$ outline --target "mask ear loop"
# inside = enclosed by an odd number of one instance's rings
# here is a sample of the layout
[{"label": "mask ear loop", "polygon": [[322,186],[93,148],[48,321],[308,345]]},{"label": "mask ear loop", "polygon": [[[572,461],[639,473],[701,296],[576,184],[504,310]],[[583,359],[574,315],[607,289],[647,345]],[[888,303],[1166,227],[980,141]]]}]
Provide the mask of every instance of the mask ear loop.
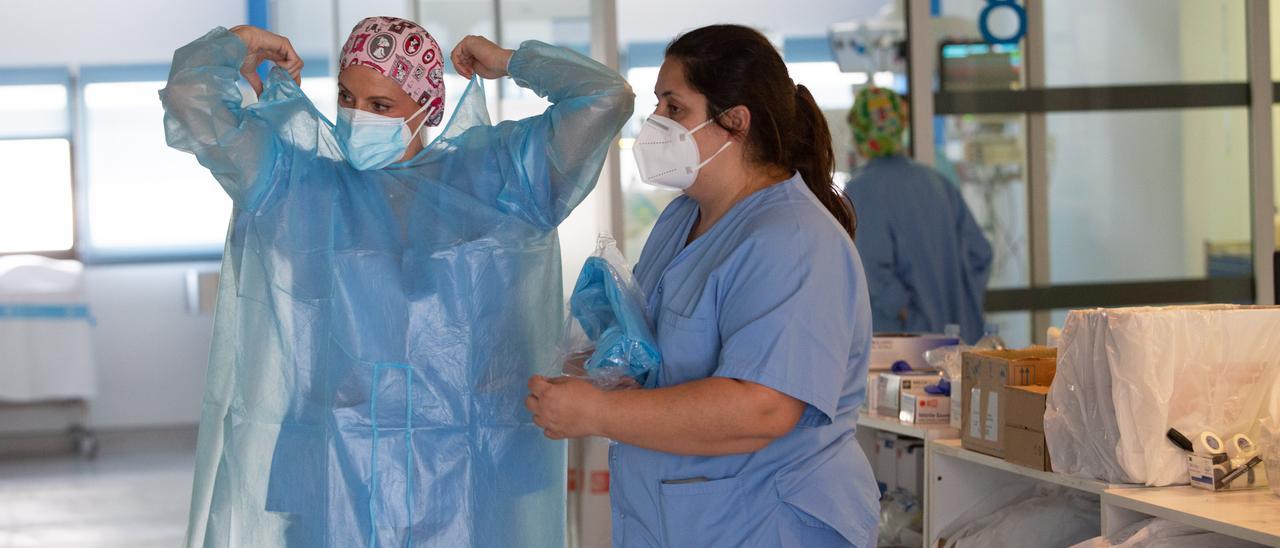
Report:
[{"label": "mask ear loop", "polygon": [[[413,139],[418,137],[419,133],[426,124],[428,117],[424,116],[418,127],[414,130],[410,136],[409,140],[411,143]],[[406,126],[408,121],[422,113],[431,106],[429,101],[428,103],[423,105],[413,114],[406,119]]]},{"label": "mask ear loop", "polygon": [[[696,169],[701,169],[733,144],[732,139],[729,139],[714,153],[705,160],[699,163]],[[726,112],[727,112],[727,109],[708,119],[697,126],[688,131],[690,135],[708,125]]]}]

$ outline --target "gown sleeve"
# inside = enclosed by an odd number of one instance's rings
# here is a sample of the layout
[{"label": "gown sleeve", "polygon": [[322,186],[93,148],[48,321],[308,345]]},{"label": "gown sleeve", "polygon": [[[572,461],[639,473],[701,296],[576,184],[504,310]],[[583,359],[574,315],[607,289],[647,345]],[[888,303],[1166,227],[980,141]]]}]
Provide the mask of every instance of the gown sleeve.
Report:
[{"label": "gown sleeve", "polygon": [[516,121],[507,121],[485,129],[481,135],[469,132],[456,139],[454,153],[450,159],[456,169],[452,172],[468,174],[452,182],[469,186],[467,191],[505,212],[547,229],[557,227],[594,187],[610,145],[634,109],[634,95],[628,83],[617,73],[581,54],[537,41],[527,41],[510,57],[508,72],[516,84],[534,92],[552,103],[542,114]]}]

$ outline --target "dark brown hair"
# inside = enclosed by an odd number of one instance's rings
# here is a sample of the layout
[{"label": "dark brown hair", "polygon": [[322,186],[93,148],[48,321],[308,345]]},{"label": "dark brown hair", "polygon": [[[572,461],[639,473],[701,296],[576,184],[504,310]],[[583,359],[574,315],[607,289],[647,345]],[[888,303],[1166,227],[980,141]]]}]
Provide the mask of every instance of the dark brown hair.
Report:
[{"label": "dark brown hair", "polygon": [[[749,159],[760,164],[798,171],[812,192],[853,239],[856,231],[856,217],[851,204],[835,186],[833,181],[834,157],[830,131],[821,111],[807,88],[792,81],[782,57],[766,37],[756,30],[741,25],[712,25],[690,31],[680,36],[666,47],[665,57],[682,63],[685,77],[691,87],[706,97],[708,114],[719,113],[739,105],[745,106],[751,114],[751,123],[743,142]],[[730,133],[736,133],[717,117],[716,123]]]}]

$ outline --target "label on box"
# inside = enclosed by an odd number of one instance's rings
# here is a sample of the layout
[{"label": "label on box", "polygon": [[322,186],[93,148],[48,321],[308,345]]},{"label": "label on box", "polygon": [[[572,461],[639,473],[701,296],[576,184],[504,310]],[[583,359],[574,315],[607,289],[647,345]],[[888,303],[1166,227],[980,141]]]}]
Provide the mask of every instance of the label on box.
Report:
[{"label": "label on box", "polygon": [[[959,430],[963,419],[963,415],[962,402],[963,398],[958,396],[962,394],[956,389],[957,397],[951,399],[950,406],[949,423],[949,427]],[[957,383],[952,386],[959,386]]]},{"label": "label on box", "polygon": [[999,431],[1002,426],[999,422],[999,394],[991,390],[988,394],[985,418],[985,425],[984,438],[989,441],[994,442],[999,442]]},{"label": "label on box", "polygon": [[901,399],[901,410],[898,418],[903,422],[921,424],[939,424],[948,422],[950,414],[950,397],[926,394],[924,395],[904,394]]},{"label": "label on box", "polygon": [[868,373],[868,378],[866,394],[866,398],[864,402],[864,408],[874,413],[878,413],[880,388],[879,387],[879,378],[880,373],[872,371]]},{"label": "label on box", "polygon": [[1188,459],[1189,482],[1192,486],[1212,491],[1250,489],[1256,485],[1257,478],[1253,471],[1245,472],[1229,483],[1223,483],[1223,479],[1233,471],[1232,463],[1223,455],[1216,458],[1200,454],[1189,454]]},{"label": "label on box", "polygon": [[1189,471],[1189,483],[1196,487],[1212,491],[1215,490],[1215,477],[1213,464],[1211,459],[1195,455],[1189,455],[1188,459]]},{"label": "label on box", "polygon": [[970,402],[972,402],[970,407],[969,428],[970,434],[974,437],[978,437],[982,430],[981,425],[981,390],[978,386],[971,389]]}]

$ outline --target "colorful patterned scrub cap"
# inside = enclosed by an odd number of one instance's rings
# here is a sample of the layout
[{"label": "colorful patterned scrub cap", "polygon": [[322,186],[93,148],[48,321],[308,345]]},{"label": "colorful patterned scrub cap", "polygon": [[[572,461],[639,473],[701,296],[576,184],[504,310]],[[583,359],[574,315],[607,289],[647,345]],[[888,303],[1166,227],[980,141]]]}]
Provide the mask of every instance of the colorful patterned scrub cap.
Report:
[{"label": "colorful patterned scrub cap", "polygon": [[866,159],[900,154],[904,148],[903,135],[908,119],[908,106],[903,98],[891,90],[870,86],[862,89],[858,92],[848,118],[853,130],[854,140],[860,154]]},{"label": "colorful patterned scrub cap", "polygon": [[444,60],[439,45],[424,28],[414,22],[394,17],[380,17],[363,18],[353,29],[342,50],[339,65],[340,70],[356,65],[369,67],[390,78],[421,106],[428,105],[426,125],[437,126],[442,121],[444,110],[445,89],[443,79]]}]

